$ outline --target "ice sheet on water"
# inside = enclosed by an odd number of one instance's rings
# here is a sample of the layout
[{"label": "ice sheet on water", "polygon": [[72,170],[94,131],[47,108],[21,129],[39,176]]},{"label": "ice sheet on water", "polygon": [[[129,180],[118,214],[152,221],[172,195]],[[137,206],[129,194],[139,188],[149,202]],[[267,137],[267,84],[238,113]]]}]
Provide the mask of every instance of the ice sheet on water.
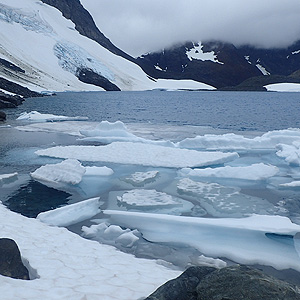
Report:
[{"label": "ice sheet on water", "polygon": [[18,120],[24,120],[36,122],[46,122],[65,121],[71,121],[88,120],[88,118],[86,117],[82,117],[78,116],[74,117],[70,117],[66,116],[49,114],[43,114],[36,111],[32,111],[28,113],[27,112],[23,112],[17,119]]},{"label": "ice sheet on water", "polygon": [[[296,233],[300,231],[300,226],[292,223],[288,218],[279,216],[264,216],[254,215],[246,218],[236,219],[220,219],[198,218],[144,213],[115,211],[110,210],[103,213],[110,215],[110,223],[125,227],[138,230],[142,233],[144,238],[153,242],[162,242],[166,243],[187,245],[195,248],[199,250],[205,255],[216,257],[226,257],[239,263],[248,264],[258,264],[269,265],[279,269],[283,269],[290,268],[300,270],[300,261],[298,253],[295,249],[294,244],[289,242],[290,240],[289,236],[293,237]],[[275,239],[269,238],[267,233],[275,234],[281,237],[280,243]]]},{"label": "ice sheet on water", "polygon": [[143,186],[148,183],[155,181],[155,180],[159,175],[159,171],[150,171],[146,172],[136,172],[126,177],[121,178],[121,180],[122,180],[133,185],[134,186]]},{"label": "ice sheet on water", "polygon": [[81,140],[87,141],[100,142],[106,144],[118,141],[133,142],[147,143],[174,147],[174,144],[169,141],[162,140],[158,141],[149,140],[139,137],[128,131],[128,130],[124,123],[120,121],[113,122],[113,123],[107,121],[103,121],[97,125],[95,129],[87,130],[81,130],[80,133],[86,137]]},{"label": "ice sheet on water", "polygon": [[117,210],[140,211],[146,211],[155,213],[168,214],[180,215],[183,213],[191,213],[194,205],[189,201],[184,200],[178,197],[173,196],[166,193],[151,189],[152,190],[142,189],[135,189],[127,191],[112,191],[109,193],[108,204],[108,208]]},{"label": "ice sheet on water", "polygon": [[105,166],[101,167],[93,166],[86,166],[85,169],[86,171],[84,175],[87,176],[110,176],[114,174],[114,171],[112,169]]},{"label": "ice sheet on water", "polygon": [[211,134],[206,134],[202,136],[198,136],[194,138],[187,138],[176,144],[179,147],[193,149],[233,149],[237,151],[240,150],[252,151],[253,150],[265,150],[263,149],[275,150],[277,144],[280,143],[289,145],[296,141],[300,141],[300,129],[296,129],[290,128],[291,129],[272,131],[268,132],[260,136],[257,136],[253,138],[245,137],[242,135],[238,135],[233,133],[229,133],[221,135]]},{"label": "ice sheet on water", "polygon": [[5,174],[0,174],[0,186],[16,181],[18,178],[18,174],[16,171],[15,173]]},{"label": "ice sheet on water", "polygon": [[82,180],[82,176],[86,173],[86,168],[82,166],[78,160],[72,159],[67,159],[60,163],[56,164],[48,164],[39,168],[31,173],[32,178],[39,181],[44,181],[52,183],[59,183],[76,185]]},{"label": "ice sheet on water", "polygon": [[100,198],[98,197],[79,202],[74,204],[72,204],[52,210],[40,213],[37,217],[40,221],[49,225],[58,226],[68,226],[85,220],[90,218],[94,216],[100,212]]},{"label": "ice sheet on water", "polygon": [[202,152],[193,150],[173,148],[141,143],[119,142],[115,142],[105,146],[60,146],[36,151],[36,154],[43,156],[47,156],[61,158],[71,158],[83,161],[97,161],[118,163],[125,164],[131,164],[148,166],[176,168],[190,167],[205,166],[224,163],[233,160],[238,157],[238,153],[208,152]]},{"label": "ice sheet on water", "polygon": [[276,166],[268,165],[261,163],[256,163],[258,164],[253,164],[249,166],[235,166],[237,167],[228,166],[216,168],[195,169],[187,168],[183,168],[179,173],[180,175],[187,176],[223,178],[237,179],[246,180],[252,180],[256,181],[261,180],[265,180],[276,175],[280,171]]},{"label": "ice sheet on water", "polygon": [[284,158],[285,161],[289,164],[293,166],[300,166],[300,141],[296,141],[289,145],[287,144],[279,144],[277,145],[277,149],[278,151],[276,153],[278,157]]},{"label": "ice sheet on water", "polygon": [[[238,188],[226,187],[216,183],[196,182],[188,178],[183,178],[178,182],[177,187],[179,194],[184,195],[192,196],[199,204],[203,208],[212,216],[217,217],[241,217],[248,216],[252,214],[273,214],[278,212],[278,209],[266,200],[256,197],[242,194]],[[201,211],[200,216],[204,214]]]}]

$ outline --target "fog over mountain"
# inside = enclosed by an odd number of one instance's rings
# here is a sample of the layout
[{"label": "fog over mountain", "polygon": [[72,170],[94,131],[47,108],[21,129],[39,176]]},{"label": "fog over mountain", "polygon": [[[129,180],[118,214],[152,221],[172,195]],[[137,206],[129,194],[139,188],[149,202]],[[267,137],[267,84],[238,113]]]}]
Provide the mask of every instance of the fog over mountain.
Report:
[{"label": "fog over mountain", "polygon": [[300,0],[253,0],[249,1],[233,0],[181,0],[177,1],[171,0],[143,0],[129,0],[125,1],[113,0],[81,0],[82,4],[91,11],[95,8],[93,15],[97,15],[96,22],[101,31],[115,44],[123,50],[134,56],[167,47],[182,41],[195,40],[220,40],[233,43],[237,45],[250,44],[261,48],[285,47],[300,39]]}]

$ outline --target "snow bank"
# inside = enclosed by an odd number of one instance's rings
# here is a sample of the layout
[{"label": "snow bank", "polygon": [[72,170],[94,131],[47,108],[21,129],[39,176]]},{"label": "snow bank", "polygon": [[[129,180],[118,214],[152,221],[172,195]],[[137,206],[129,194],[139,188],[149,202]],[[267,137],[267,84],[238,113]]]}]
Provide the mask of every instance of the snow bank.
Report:
[{"label": "snow bank", "polygon": [[99,209],[100,204],[99,200],[99,196],[98,198],[94,198],[86,200],[73,204],[62,207],[52,210],[40,213],[37,217],[40,221],[49,225],[60,226],[67,226],[81,222],[94,216],[100,212],[100,207]]},{"label": "snow bank", "polygon": [[75,185],[79,183],[82,179],[82,176],[85,174],[86,170],[81,164],[78,160],[72,159],[68,159],[58,164],[48,164],[39,168],[31,174],[32,178],[37,180],[44,181],[52,183],[63,183]]},{"label": "snow bank", "polygon": [[70,117],[58,115],[48,114],[43,114],[36,111],[32,111],[28,113],[26,112],[22,113],[17,119],[18,120],[25,120],[37,122],[45,122],[64,121],[71,121],[88,120],[88,118],[86,117],[80,117],[78,116],[74,117]]},{"label": "snow bank", "polygon": [[225,178],[235,179],[250,180],[264,180],[276,175],[280,170],[276,167],[271,165],[267,165],[262,163],[259,163],[248,166],[243,166],[237,167],[227,166],[223,167],[215,168],[195,169],[185,168],[180,171],[180,174],[184,176],[210,177]]},{"label": "snow bank", "polygon": [[298,83],[279,83],[275,84],[271,84],[264,86],[268,91],[283,92],[300,92],[300,84]]},{"label": "snow bank", "polygon": [[46,156],[62,158],[69,158],[78,159],[82,161],[97,161],[118,163],[125,164],[131,164],[148,166],[177,168],[190,167],[205,166],[223,163],[234,159],[238,157],[238,153],[207,152],[203,152],[192,150],[173,148],[141,143],[119,142],[115,142],[105,146],[60,146],[36,151],[35,153],[41,156]]},{"label": "snow bank", "polygon": [[137,229],[142,233],[144,238],[150,241],[174,244],[179,244],[196,248],[206,255],[214,257],[226,257],[239,263],[248,264],[258,264],[269,265],[279,269],[291,268],[300,271],[300,260],[294,245],[294,243],[290,242],[295,234],[300,231],[300,226],[292,223],[288,218],[279,216],[264,216],[254,215],[250,217],[239,219],[220,219],[198,218],[142,213],[114,211],[110,210],[103,213],[110,215],[110,222],[118,224],[127,228]]},{"label": "snow bank", "polygon": [[133,256],[121,252],[110,246],[102,245],[97,242],[86,240],[70,232],[64,228],[51,227],[36,220],[27,218],[10,211],[0,204],[0,219],[3,220],[0,225],[1,236],[14,239],[17,243],[20,249],[22,257],[28,260],[31,267],[37,270],[40,279],[28,281],[18,280],[0,275],[0,291],[2,299],[19,300],[38,300],[42,299],[49,300],[81,299],[126,300],[138,299],[147,296],[166,281],[178,276],[181,272],[168,269],[152,260],[138,259]]}]

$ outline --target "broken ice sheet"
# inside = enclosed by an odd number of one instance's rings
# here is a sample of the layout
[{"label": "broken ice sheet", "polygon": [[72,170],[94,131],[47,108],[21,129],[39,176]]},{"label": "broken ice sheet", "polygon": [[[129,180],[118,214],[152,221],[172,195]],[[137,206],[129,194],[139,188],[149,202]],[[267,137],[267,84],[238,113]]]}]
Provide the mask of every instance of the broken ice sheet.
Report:
[{"label": "broken ice sheet", "polygon": [[156,213],[162,213],[167,214],[180,215],[183,213],[190,213],[194,205],[190,202],[177,197],[172,196],[166,193],[154,190],[138,189],[132,189],[134,190],[119,192],[109,192],[109,201],[108,208],[111,209],[121,210],[136,211],[144,211]]},{"label": "broken ice sheet", "polygon": [[155,181],[156,179],[159,175],[159,171],[149,171],[147,172],[136,172],[126,177],[121,178],[122,181],[132,184],[134,186],[143,186],[148,183]]},{"label": "broken ice sheet", "polygon": [[216,183],[197,182],[185,177],[179,181],[177,185],[177,189],[179,194],[193,197],[195,201],[212,216],[217,217],[241,217],[253,214],[272,214],[276,213],[278,209],[266,200],[260,198],[247,195],[240,193],[238,188],[226,187]]}]

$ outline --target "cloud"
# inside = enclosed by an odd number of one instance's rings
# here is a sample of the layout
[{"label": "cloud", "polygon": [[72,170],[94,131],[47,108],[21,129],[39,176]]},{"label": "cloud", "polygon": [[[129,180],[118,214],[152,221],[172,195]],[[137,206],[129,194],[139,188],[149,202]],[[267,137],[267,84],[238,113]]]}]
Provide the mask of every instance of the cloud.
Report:
[{"label": "cloud", "polygon": [[189,41],[220,40],[233,43],[237,45],[248,44],[263,48],[280,47],[285,47],[300,39],[300,0],[162,0],[82,0],[83,5],[91,12],[99,28],[112,42],[125,51],[134,56],[168,47],[180,42]]}]

